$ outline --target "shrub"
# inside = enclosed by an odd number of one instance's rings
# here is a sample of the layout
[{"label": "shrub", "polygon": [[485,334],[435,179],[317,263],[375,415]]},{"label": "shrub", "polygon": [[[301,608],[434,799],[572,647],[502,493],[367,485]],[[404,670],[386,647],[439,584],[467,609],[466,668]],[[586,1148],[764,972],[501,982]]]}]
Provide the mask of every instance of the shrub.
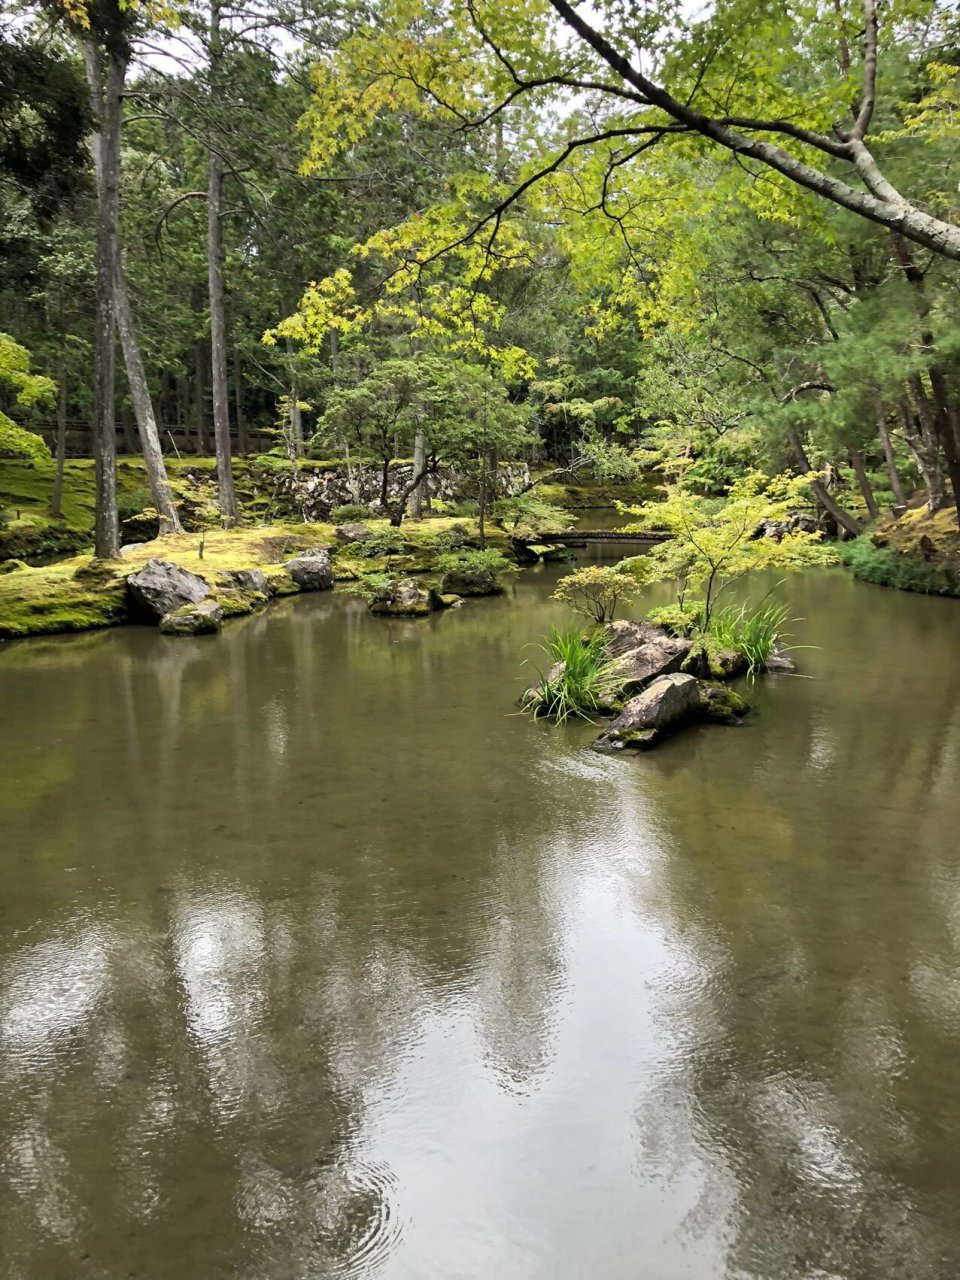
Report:
[{"label": "shrub", "polygon": [[476,550],[465,548],[442,554],[436,558],[435,567],[442,576],[442,592],[463,595],[479,595],[494,594],[502,590],[502,579],[505,575],[516,572],[516,567],[497,549]]},{"label": "shrub", "polygon": [[616,567],[594,565],[578,569],[561,579],[552,597],[595,622],[601,624],[614,619],[619,602],[635,597],[641,585],[635,576],[626,574]]},{"label": "shrub", "polygon": [[349,556],[357,558],[372,558],[403,554],[407,547],[403,536],[398,528],[383,528],[371,532],[370,536],[351,544],[349,548]]},{"label": "shrub", "polygon": [[439,556],[457,552],[469,547],[470,541],[470,532],[464,525],[455,525],[446,530],[442,530],[435,535],[432,543],[435,554]]},{"label": "shrub", "polygon": [[524,708],[536,718],[550,717],[561,723],[570,718],[591,719],[593,714],[610,706],[620,691],[621,662],[609,656],[606,638],[602,632],[598,632],[585,641],[577,627],[563,632],[553,629],[542,648],[551,664],[545,671],[537,667],[537,680],[525,696]]},{"label": "shrub", "polygon": [[148,508],[153,509],[153,496],[148,486],[142,485],[119,493],[117,499],[118,519],[123,522],[139,515]]},{"label": "shrub", "polygon": [[960,596],[960,569],[945,559],[927,561],[903,552],[876,546],[867,534],[839,546],[839,553],[842,560],[858,578],[871,583],[922,593],[952,596]]},{"label": "shrub", "polygon": [[330,514],[330,520],[335,524],[361,521],[370,517],[370,507],[360,504],[345,504],[333,508]]},{"label": "shrub", "polygon": [[369,603],[388,598],[391,594],[396,577],[387,573],[369,573],[345,586],[348,593],[359,597]]},{"label": "shrub", "polygon": [[688,636],[702,627],[705,602],[700,599],[687,602],[669,605],[652,610],[646,615],[648,620],[655,625],[664,627],[674,635],[682,638]]}]

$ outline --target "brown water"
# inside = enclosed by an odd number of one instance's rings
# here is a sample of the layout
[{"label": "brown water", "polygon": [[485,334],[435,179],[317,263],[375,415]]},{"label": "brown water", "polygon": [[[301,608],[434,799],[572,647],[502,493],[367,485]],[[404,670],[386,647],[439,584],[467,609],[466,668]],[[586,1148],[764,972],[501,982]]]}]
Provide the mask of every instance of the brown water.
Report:
[{"label": "brown water", "polygon": [[758,686],[748,726],[694,731],[643,757],[597,757],[584,727],[558,729],[510,714],[525,646],[564,615],[547,598],[554,571],[525,574],[510,596],[418,622],[376,620],[342,596],[306,597],[229,626],[220,640],[170,640],[144,628],[0,648],[0,826],[4,876],[0,915],[0,1271],[5,1280],[298,1280],[328,1276],[404,1280],[928,1280],[960,1274],[960,688],[956,641],[960,604],[885,592],[828,570],[790,582],[808,679],[776,678]]}]

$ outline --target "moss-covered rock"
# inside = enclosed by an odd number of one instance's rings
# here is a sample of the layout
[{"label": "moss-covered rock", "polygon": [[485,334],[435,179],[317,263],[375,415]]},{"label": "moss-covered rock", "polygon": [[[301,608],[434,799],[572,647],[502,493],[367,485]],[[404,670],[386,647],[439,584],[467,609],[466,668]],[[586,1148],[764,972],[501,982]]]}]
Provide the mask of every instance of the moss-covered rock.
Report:
[{"label": "moss-covered rock", "polygon": [[594,744],[599,750],[648,749],[687,725],[706,722],[729,725],[739,723],[749,708],[743,698],[725,684],[701,682],[689,674],[675,672],[657,678],[639,694],[625,702],[617,717]]},{"label": "moss-covered rock", "polygon": [[220,633],[223,616],[223,610],[219,603],[211,599],[205,599],[195,603],[187,603],[166,614],[160,621],[160,630],[164,635],[179,636],[196,636]]},{"label": "moss-covered rock", "polygon": [[750,710],[748,703],[741,695],[724,683],[716,682],[701,682],[701,700],[705,719],[716,723],[727,724],[739,723]]},{"label": "moss-covered rock", "polygon": [[182,605],[196,605],[210,594],[210,588],[203,578],[162,557],[151,557],[142,568],[128,575],[127,586],[135,609],[147,617],[158,618],[178,613]]},{"label": "moss-covered rock", "polygon": [[284,567],[302,591],[315,591],[326,590],[332,587],[334,579],[332,564],[329,549],[319,548],[302,552],[296,557],[286,562]]},{"label": "moss-covered rock", "polygon": [[371,613],[381,616],[423,617],[431,613],[435,608],[434,593],[427,587],[411,578],[402,578],[379,585],[372,593],[369,603]]},{"label": "moss-covered rock", "polygon": [[7,574],[17,572],[29,568],[23,560],[15,559],[0,561],[0,574]]},{"label": "moss-covered rock", "polygon": [[224,588],[217,594],[217,601],[221,609],[224,618],[244,616],[268,605],[270,597],[266,593],[254,591]]}]

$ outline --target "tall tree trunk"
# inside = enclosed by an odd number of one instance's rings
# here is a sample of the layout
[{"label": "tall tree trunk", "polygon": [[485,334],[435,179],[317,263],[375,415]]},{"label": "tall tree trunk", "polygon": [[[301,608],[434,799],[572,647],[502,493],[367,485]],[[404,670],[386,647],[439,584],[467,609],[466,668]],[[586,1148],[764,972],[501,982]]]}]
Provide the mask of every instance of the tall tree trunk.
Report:
[{"label": "tall tree trunk", "polygon": [[385,512],[388,508],[388,498],[389,476],[390,460],[385,458],[382,462],[380,497],[380,506]]},{"label": "tall tree trunk", "polygon": [[195,399],[196,443],[195,452],[199,455],[206,455],[208,451],[208,443],[206,430],[205,407],[205,386],[206,360],[202,340],[198,339],[194,347],[195,365]]},{"label": "tall tree trunk", "polygon": [[883,451],[887,471],[895,501],[898,506],[906,506],[906,498],[901,479],[896,463],[882,398],[879,391],[874,391],[874,400],[877,428]]},{"label": "tall tree trunk", "polygon": [[[811,480],[810,487],[821,506],[836,522],[838,526],[853,537],[858,536],[862,531],[859,521],[836,502],[819,480]],[[804,472],[809,473],[813,471],[798,432],[792,426],[789,431],[789,439],[799,464]]]},{"label": "tall tree trunk", "polygon": [[879,515],[879,509],[867,474],[861,453],[856,447],[850,446],[848,450],[849,458],[869,514],[872,519],[876,519]]},{"label": "tall tree trunk", "polygon": [[62,496],[66,450],[67,420],[67,400],[68,381],[66,355],[65,349],[61,357],[61,361],[56,412],[56,421],[57,429],[55,449],[55,467],[53,488],[51,500],[51,516],[56,519],[62,519]]},{"label": "tall tree trunk", "polygon": [[249,451],[249,444],[247,435],[246,420],[243,410],[242,399],[241,355],[239,346],[235,344],[233,350],[234,400],[234,409],[237,428],[238,450],[241,456],[246,456]]},{"label": "tall tree trunk", "polygon": [[928,370],[934,411],[933,420],[943,453],[951,485],[958,523],[960,527],[960,423],[951,399],[945,376],[936,359],[937,353],[935,336],[927,324],[933,308],[926,293],[924,276],[917,266],[903,237],[895,232],[891,236],[896,256],[905,277],[911,287],[918,317],[921,321],[921,342],[930,359]]},{"label": "tall tree trunk", "polygon": [[301,457],[304,451],[304,444],[302,414],[300,403],[298,382],[295,369],[295,351],[292,340],[288,338],[285,343],[289,365],[288,417],[290,437],[293,449],[296,457]]},{"label": "tall tree trunk", "polygon": [[918,375],[914,374],[908,380],[909,400],[905,395],[898,405],[904,433],[912,449],[925,484],[928,496],[927,507],[931,514],[943,508],[947,503],[941,466],[939,444],[932,424],[930,409],[922,383]]},{"label": "tall tree trunk", "polygon": [[[414,439],[413,470],[413,476],[419,475],[425,471],[425,458],[426,438],[423,429],[417,429]],[[422,519],[423,509],[423,500],[424,482],[422,478],[412,492],[410,502],[410,514],[412,519],[417,520]]]},{"label": "tall tree trunk", "polygon": [[486,546],[486,539],[485,522],[487,506],[487,461],[486,456],[482,454],[478,499],[478,534],[480,549],[484,550]]},{"label": "tall tree trunk", "polygon": [[[229,528],[237,521],[237,507],[232,468],[226,356],[226,333],[223,270],[222,217],[223,161],[216,147],[210,144],[208,160],[207,212],[208,216],[207,245],[211,339],[211,378],[215,443],[222,526]],[[218,105],[219,86],[222,52],[220,25],[221,8],[219,0],[212,0],[210,8],[209,43],[211,93],[214,107]]]},{"label": "tall tree trunk", "polygon": [[119,556],[119,526],[116,495],[116,437],[115,414],[116,349],[114,281],[119,217],[120,140],[122,113],[122,96],[127,64],[125,57],[116,52],[102,53],[91,37],[84,41],[85,66],[97,128],[93,140],[97,185],[97,241],[95,354],[93,433],[95,488],[94,550],[96,558],[107,559]]},{"label": "tall tree trunk", "polygon": [[135,329],[132,308],[120,258],[118,253],[115,284],[117,317],[117,324],[138,431],[152,497],[159,516],[160,534],[181,532],[181,526],[170,488],[161,447],[155,415]]}]

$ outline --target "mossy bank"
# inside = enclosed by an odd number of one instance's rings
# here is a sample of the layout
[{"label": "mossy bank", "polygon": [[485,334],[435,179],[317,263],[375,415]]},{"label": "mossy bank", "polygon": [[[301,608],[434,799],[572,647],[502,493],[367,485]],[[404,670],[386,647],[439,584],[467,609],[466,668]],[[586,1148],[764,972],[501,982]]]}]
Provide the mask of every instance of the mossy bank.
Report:
[{"label": "mossy bank", "polygon": [[[0,639],[65,632],[77,632],[134,622],[125,579],[152,558],[161,557],[203,578],[229,618],[263,605],[262,595],[239,591],[224,582],[225,572],[259,568],[266,574],[272,595],[291,595],[300,589],[282,563],[310,547],[327,546],[334,550],[334,580],[347,583],[375,573],[430,573],[448,552],[452,534],[478,539],[476,521],[436,517],[420,522],[407,522],[402,529],[403,550],[381,555],[360,555],[354,545],[338,546],[333,524],[282,523],[166,536],[128,548],[117,561],[96,561],[86,554],[35,568],[16,563],[10,572],[0,573]],[[509,541],[501,529],[487,529],[487,543],[506,551]],[[374,535],[385,535],[389,527],[386,520],[365,521]]]},{"label": "mossy bank", "polygon": [[883,522],[874,529],[839,547],[841,559],[857,577],[867,582],[921,593],[960,597],[960,535],[954,510],[944,510],[931,514],[924,508],[907,512],[898,519]]}]

